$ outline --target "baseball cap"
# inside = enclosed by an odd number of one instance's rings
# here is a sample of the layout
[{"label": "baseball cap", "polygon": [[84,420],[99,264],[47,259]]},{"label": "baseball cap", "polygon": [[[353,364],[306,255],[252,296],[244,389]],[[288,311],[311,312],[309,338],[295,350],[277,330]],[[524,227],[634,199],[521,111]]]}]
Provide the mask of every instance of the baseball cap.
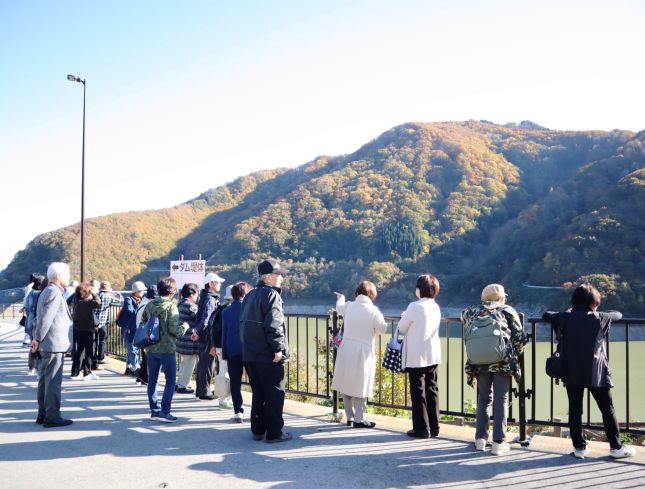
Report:
[{"label": "baseball cap", "polygon": [[205,277],[205,283],[216,282],[222,283],[226,280],[217,274],[213,272],[209,272]]},{"label": "baseball cap", "polygon": [[282,268],[278,262],[274,260],[265,260],[258,265],[258,271],[259,275],[276,274],[282,275],[284,276],[290,272],[286,269]]}]

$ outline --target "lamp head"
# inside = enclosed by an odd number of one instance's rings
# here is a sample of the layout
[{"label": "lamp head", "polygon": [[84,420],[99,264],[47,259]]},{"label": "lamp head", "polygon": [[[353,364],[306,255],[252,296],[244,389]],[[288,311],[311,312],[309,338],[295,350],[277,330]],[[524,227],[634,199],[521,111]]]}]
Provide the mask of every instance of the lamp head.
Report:
[{"label": "lamp head", "polygon": [[67,75],[67,79],[70,81],[77,81],[77,77],[76,77],[73,75]]}]

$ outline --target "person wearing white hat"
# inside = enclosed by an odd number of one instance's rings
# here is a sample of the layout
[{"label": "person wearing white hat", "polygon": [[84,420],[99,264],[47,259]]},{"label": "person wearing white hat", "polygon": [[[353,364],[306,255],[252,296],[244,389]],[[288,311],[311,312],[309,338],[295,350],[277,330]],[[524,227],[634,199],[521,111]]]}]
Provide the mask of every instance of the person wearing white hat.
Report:
[{"label": "person wearing white hat", "polygon": [[126,367],[124,375],[129,376],[135,376],[135,372],[140,368],[139,359],[139,349],[135,347],[130,339],[129,330],[130,322],[134,320],[138,306],[141,302],[142,296],[147,289],[143,281],[135,281],[131,287],[131,295],[125,298],[123,305],[115,323],[121,328],[121,334],[124,344],[126,352]]},{"label": "person wearing white hat", "polygon": [[209,272],[205,277],[205,285],[200,295],[197,317],[193,334],[191,338],[195,341],[199,341],[199,356],[197,370],[195,396],[202,400],[212,400],[216,398],[213,392],[211,385],[214,370],[215,354],[213,350],[212,339],[210,328],[211,324],[219,313],[220,307],[220,294],[221,286],[225,279],[213,272]]},{"label": "person wearing white hat", "polygon": [[519,358],[527,341],[520,319],[515,309],[506,303],[507,294],[501,284],[488,284],[481,292],[481,304],[465,309],[461,316],[464,329],[465,341],[468,358],[465,367],[468,384],[477,388],[477,400],[475,450],[485,451],[488,444],[490,418],[488,413],[492,403],[494,413],[492,455],[506,455],[511,449],[506,440],[506,427],[508,415],[509,398],[513,376],[518,383],[522,374],[519,363]]}]

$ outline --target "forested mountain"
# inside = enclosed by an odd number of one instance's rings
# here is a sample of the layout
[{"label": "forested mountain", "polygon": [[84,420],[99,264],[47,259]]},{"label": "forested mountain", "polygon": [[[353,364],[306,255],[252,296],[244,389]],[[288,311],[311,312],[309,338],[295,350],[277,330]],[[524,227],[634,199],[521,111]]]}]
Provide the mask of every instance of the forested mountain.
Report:
[{"label": "forested mountain", "polygon": [[[202,253],[210,265],[234,279],[252,280],[255,262],[266,256],[277,257],[292,269],[285,294],[297,298],[327,301],[332,290],[351,292],[359,278],[374,279],[387,303],[404,303],[411,298],[417,273],[433,272],[442,280],[442,304],[456,304],[475,301],[483,284],[500,281],[511,290],[511,299],[560,307],[570,293],[567,289],[548,292],[525,285],[566,286],[588,280],[597,283],[608,296],[607,304],[636,315],[645,311],[645,133],[588,131],[582,132],[552,131],[526,121],[518,125],[501,126],[486,122],[469,121],[460,123],[409,123],[391,129],[352,154],[335,157],[323,156],[294,169],[259,172],[210,190],[190,202],[162,211],[133,212],[90,219],[86,227],[88,275],[110,280],[119,288],[135,279],[152,280],[161,274],[145,270],[167,269],[169,260],[182,254],[191,259]],[[68,261],[78,270],[78,225],[37,236],[0,275],[0,288],[23,284],[29,271],[42,269],[53,259]]]}]

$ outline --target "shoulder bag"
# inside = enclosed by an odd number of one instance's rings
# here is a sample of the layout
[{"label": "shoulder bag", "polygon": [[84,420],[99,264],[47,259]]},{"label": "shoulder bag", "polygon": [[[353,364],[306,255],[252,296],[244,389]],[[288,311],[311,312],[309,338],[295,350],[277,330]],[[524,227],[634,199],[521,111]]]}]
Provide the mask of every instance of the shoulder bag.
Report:
[{"label": "shoulder bag", "polygon": [[383,358],[382,367],[395,373],[400,373],[404,371],[402,367],[402,342],[399,337],[398,325],[392,338],[388,343]]}]

